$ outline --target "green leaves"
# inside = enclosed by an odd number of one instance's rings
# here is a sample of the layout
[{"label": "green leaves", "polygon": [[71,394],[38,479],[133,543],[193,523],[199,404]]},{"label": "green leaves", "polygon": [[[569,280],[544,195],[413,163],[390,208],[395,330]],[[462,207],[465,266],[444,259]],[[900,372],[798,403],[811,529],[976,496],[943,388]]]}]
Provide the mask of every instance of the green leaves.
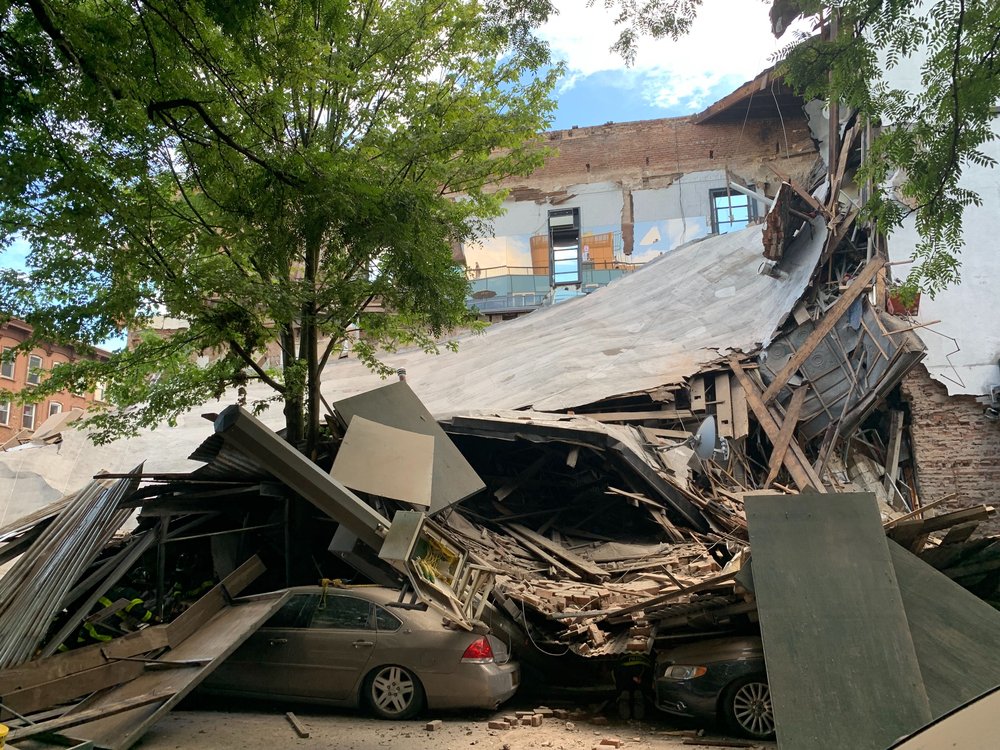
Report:
[{"label": "green leaves", "polygon": [[[204,399],[257,379],[285,398],[291,438],[318,429],[317,400],[320,371],[353,322],[363,321],[366,339],[356,347],[365,362],[379,371],[378,351],[411,344],[430,350],[453,327],[467,323],[466,280],[452,262],[452,244],[475,235],[480,222],[501,210],[493,184],[538,165],[544,154],[531,143],[553,111],[549,95],[559,70],[537,77],[533,69],[548,58],[522,26],[504,31],[500,19],[535,19],[540,7],[487,6],[456,0],[382,2],[335,0],[277,0],[273,3],[154,0],[87,3],[54,0],[45,4],[15,2],[0,40],[0,63],[14,102],[1,111],[4,161],[0,166],[0,226],[5,234],[18,232],[32,243],[28,276],[3,285],[0,298],[8,311],[35,324],[38,339],[95,344],[117,326],[138,327],[154,314],[184,319],[190,328],[171,340],[147,341],[104,366],[81,365],[61,382],[107,370],[109,398],[129,410],[99,416],[97,439],[105,440],[168,420]],[[267,349],[282,351],[279,373],[262,364]]]},{"label": "green leaves", "polygon": [[[791,83],[810,97],[840,100],[881,128],[856,178],[859,183],[870,182],[875,191],[864,212],[883,233],[890,233],[912,212],[922,240],[914,250],[915,265],[905,284],[911,290],[921,289],[932,295],[959,278],[963,208],[980,203],[980,197],[960,185],[965,166],[994,166],[981,147],[996,136],[991,127],[1000,92],[1000,4],[986,0],[846,0],[836,3],[799,0],[797,5],[805,14],[837,14],[841,31],[832,42],[816,37],[790,49],[783,67]],[[905,90],[889,88],[884,73],[925,48],[927,55],[918,80]],[[895,192],[889,181],[899,184]]]}]

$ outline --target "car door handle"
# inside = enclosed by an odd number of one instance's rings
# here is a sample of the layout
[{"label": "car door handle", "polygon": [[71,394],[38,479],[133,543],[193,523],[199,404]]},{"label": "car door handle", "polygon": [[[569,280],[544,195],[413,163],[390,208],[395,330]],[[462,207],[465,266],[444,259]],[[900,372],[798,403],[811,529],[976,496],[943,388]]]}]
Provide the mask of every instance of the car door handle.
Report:
[{"label": "car door handle", "polygon": [[268,640],[268,645],[273,646],[287,644],[288,640],[284,638],[277,638],[273,639]]},{"label": "car door handle", "polygon": [[356,649],[363,647],[373,647],[375,642],[362,640],[359,640],[352,643],[353,647]]}]

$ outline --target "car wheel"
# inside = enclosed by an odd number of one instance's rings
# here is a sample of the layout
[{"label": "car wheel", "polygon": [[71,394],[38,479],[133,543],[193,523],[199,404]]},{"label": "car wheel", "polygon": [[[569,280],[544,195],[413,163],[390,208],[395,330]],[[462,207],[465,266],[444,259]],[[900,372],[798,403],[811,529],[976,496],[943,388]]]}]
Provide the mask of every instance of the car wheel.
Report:
[{"label": "car wheel", "polygon": [[724,692],[721,705],[721,709],[724,720],[729,727],[743,736],[755,739],[772,739],[775,734],[775,723],[769,687],[764,674],[755,674],[738,679],[729,685]]},{"label": "car wheel", "polygon": [[369,673],[364,684],[364,697],[373,712],[379,717],[385,719],[401,720],[412,718],[423,708],[425,700],[424,690],[417,677],[404,667],[393,665],[379,667]]}]

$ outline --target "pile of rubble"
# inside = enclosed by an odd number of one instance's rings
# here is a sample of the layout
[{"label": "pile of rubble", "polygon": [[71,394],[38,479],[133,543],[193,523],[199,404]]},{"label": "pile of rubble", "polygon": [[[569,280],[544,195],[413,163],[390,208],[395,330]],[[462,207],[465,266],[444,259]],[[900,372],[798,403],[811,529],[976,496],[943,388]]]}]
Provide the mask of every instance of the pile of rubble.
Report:
[{"label": "pile of rubble", "polygon": [[[589,298],[529,317],[532,327],[579,311],[584,320],[650,283],[680,308],[695,273],[704,306],[674,320],[675,335],[661,334],[642,361],[646,321],[635,319],[627,356],[603,348],[590,365],[574,362],[564,388],[557,373],[522,374],[525,382],[545,376],[549,395],[498,397],[504,408],[455,413],[438,423],[404,381],[333,402],[325,451],[308,459],[249,414],[233,406],[212,417],[216,429],[190,457],[203,465],[189,472],[100,475],[86,488],[0,530],[0,564],[14,563],[0,582],[0,720],[10,720],[13,740],[64,732],[101,747],[126,748],[281,605],[287,586],[341,577],[390,585],[467,629],[495,616],[512,620],[539,651],[594,657],[649,650],[657,643],[733,631],[757,620],[757,604],[745,574],[749,553],[746,495],[863,492],[877,496],[886,535],[983,598],[997,599],[1000,541],[972,535],[992,509],[985,506],[934,516],[927,513],[944,499],[919,496],[904,410],[893,395],[904,374],[920,360],[923,348],[910,322],[887,314],[869,295],[884,282],[884,265],[854,222],[855,211],[786,182],[762,227],[694,243]],[[110,621],[130,603],[114,594],[122,586],[147,590],[146,605],[160,623],[61,654],[82,626]],[[191,585],[208,579],[217,585],[191,594]],[[482,367],[482,356],[472,353],[467,373]],[[262,592],[232,604],[243,590]],[[578,352],[587,330],[573,334]],[[134,512],[138,525],[122,530]]]}]

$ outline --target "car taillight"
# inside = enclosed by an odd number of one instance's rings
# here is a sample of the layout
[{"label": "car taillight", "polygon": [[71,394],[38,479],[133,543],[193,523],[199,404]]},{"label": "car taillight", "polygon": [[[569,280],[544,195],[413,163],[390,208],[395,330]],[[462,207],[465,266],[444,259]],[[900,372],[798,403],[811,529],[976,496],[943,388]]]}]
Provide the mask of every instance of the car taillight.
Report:
[{"label": "car taillight", "polygon": [[492,662],[494,659],[494,654],[488,638],[484,636],[468,646],[462,657],[462,662],[470,662],[481,663]]}]

